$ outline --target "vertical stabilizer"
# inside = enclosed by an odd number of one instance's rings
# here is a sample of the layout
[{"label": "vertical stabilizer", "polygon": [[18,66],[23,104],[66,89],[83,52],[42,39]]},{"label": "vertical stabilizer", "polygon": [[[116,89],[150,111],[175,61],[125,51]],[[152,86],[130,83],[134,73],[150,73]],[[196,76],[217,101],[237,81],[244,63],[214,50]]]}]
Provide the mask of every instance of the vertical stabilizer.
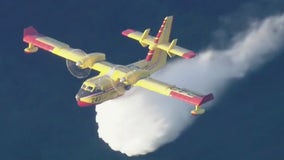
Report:
[{"label": "vertical stabilizer", "polygon": [[[155,46],[161,43],[165,43],[169,42],[169,37],[171,32],[171,28],[172,24],[173,16],[167,16],[169,17],[165,17],[163,22],[154,40],[154,46],[149,46],[149,52],[148,52],[146,57],[146,61],[151,61],[153,56],[155,53],[155,49],[159,49]],[[157,55],[156,53],[156,56],[163,56],[167,57],[166,53],[165,55]]]}]

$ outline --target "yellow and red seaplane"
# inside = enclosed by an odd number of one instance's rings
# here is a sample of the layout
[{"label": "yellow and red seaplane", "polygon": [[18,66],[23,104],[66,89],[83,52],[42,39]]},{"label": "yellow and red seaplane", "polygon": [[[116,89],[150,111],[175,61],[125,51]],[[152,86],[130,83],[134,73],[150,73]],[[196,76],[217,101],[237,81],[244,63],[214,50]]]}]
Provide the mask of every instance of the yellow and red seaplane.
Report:
[{"label": "yellow and red seaplane", "polygon": [[188,59],[193,58],[196,54],[192,51],[176,45],[178,39],[175,39],[170,42],[169,41],[173,17],[168,15],[164,20],[156,36],[149,35],[150,29],[146,29],[143,33],[132,29],[123,30],[122,35],[136,40],[144,47],[150,48],[145,59],[126,65],[118,65],[107,62],[105,54],[96,52],[87,54],[86,52],[80,49],[76,49],[72,48],[67,44],[39,33],[33,26],[24,29],[23,41],[27,43],[28,47],[23,50],[27,53],[35,53],[40,48],[61,57],[65,58],[67,67],[71,74],[78,78],[86,78],[89,74],[91,70],[95,70],[99,72],[99,74],[84,81],[76,96],[77,103],[81,107],[94,106],[96,105],[123,95],[128,90],[133,86],[138,86],[163,95],[172,97],[193,105],[196,107],[190,112],[194,115],[199,115],[205,112],[201,105],[213,99],[213,94],[202,95],[187,89],[177,87],[149,77],[153,73],[165,66],[167,61],[167,56],[171,57],[176,56]]}]

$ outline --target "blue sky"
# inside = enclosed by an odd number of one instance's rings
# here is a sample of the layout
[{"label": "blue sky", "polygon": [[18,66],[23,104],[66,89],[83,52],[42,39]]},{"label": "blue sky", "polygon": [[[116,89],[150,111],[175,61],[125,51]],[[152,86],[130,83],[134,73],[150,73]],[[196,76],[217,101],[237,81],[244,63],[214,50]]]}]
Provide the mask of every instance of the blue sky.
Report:
[{"label": "blue sky", "polygon": [[96,116],[93,109],[82,109],[77,107],[74,96],[81,84],[81,80],[74,79],[66,70],[64,60],[42,51],[37,54],[28,56],[23,53],[22,32],[23,28],[32,25],[45,34],[68,43],[76,48],[81,48],[87,51],[99,51],[107,53],[107,59],[115,63],[127,64],[140,58],[144,58],[146,50],[139,46],[139,44],[121,36],[120,32],[127,28],[134,28],[140,30],[150,27],[154,35],[165,15],[175,15],[172,38],[179,38],[179,44],[201,53],[208,48],[223,50],[230,48],[234,41],[233,37],[238,33],[247,29],[251,22],[283,12],[284,4],[283,0],[242,0],[226,1],[222,0],[214,1],[207,0],[173,1],[147,1],[143,0],[135,1],[124,0],[117,4],[112,1],[67,1],[35,1],[31,3],[19,1],[1,1],[0,15],[2,22],[0,27],[3,39],[0,47],[2,52],[0,60],[2,77],[1,82],[1,97],[2,102],[1,113],[1,159],[8,159],[165,159],[219,159],[267,159],[273,157],[283,160],[281,152],[284,144],[282,118],[283,108],[281,104],[284,92],[282,71],[283,65],[283,50],[278,50],[278,56],[265,64],[260,68],[251,72],[241,80],[235,80],[226,88],[222,97],[215,103],[213,108],[205,115],[199,118],[174,141],[145,156],[128,158],[126,155],[113,151],[97,134],[98,125],[95,121]]}]

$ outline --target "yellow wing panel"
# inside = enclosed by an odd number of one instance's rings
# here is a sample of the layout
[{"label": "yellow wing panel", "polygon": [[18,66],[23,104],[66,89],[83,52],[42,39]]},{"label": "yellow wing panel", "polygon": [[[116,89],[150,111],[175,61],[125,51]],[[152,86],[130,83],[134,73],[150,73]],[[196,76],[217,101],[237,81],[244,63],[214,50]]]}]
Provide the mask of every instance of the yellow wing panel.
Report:
[{"label": "yellow wing panel", "polygon": [[213,95],[212,94],[204,95],[198,94],[194,92],[187,89],[181,88],[179,88],[173,85],[170,85],[166,83],[150,78],[145,78],[147,79],[142,79],[138,81],[135,85],[152,91],[160,94],[172,97],[185,102],[191,104],[198,106],[207,102],[213,99]]},{"label": "yellow wing panel", "polygon": [[[59,41],[50,37],[43,35],[39,33],[32,27],[24,28],[24,32],[23,41],[29,44],[28,48],[24,50],[28,53],[32,53],[37,51],[37,48],[40,48],[61,57],[72,61],[76,63],[82,60],[83,60],[86,55],[90,55],[80,49],[76,49],[72,48],[67,44]],[[106,73],[113,68],[113,65],[110,63],[104,62],[98,62],[91,66],[89,67],[92,69],[96,70],[100,72]],[[118,71],[117,71],[117,72],[121,73]]]},{"label": "yellow wing panel", "polygon": [[136,31],[132,29],[129,29],[125,30],[121,33],[125,36],[133,39],[139,41],[140,44],[144,47],[148,46],[149,44],[150,46],[155,44],[154,41],[155,38],[153,36],[149,35],[149,33],[150,29],[146,29],[143,33],[139,31]]},{"label": "yellow wing panel", "polygon": [[151,91],[156,92],[163,95],[170,96],[171,89],[170,88],[175,86],[173,86],[169,85],[163,82],[150,78],[144,78],[146,79],[142,79],[136,82],[135,86],[137,86],[147,89]]},{"label": "yellow wing panel", "polygon": [[55,54],[56,55],[75,62],[79,61],[82,58],[87,54],[84,51],[77,49],[70,48],[68,44],[64,43],[52,38],[39,34],[33,27],[29,27],[24,30],[24,36],[23,38],[24,42],[25,42],[33,46],[33,47],[37,47]]}]

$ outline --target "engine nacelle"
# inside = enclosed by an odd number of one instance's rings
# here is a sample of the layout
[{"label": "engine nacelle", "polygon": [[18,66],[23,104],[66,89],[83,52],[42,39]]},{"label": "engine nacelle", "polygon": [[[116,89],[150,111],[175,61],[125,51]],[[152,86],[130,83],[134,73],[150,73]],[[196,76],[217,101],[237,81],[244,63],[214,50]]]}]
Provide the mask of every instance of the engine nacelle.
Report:
[{"label": "engine nacelle", "polygon": [[76,65],[81,68],[84,69],[92,67],[93,64],[99,62],[106,60],[105,55],[104,53],[99,53],[95,52],[95,53],[86,54],[80,61],[76,62]]},{"label": "engine nacelle", "polygon": [[149,71],[145,70],[142,70],[138,69],[140,70],[136,70],[130,71],[130,72],[126,74],[125,79],[128,84],[131,85],[135,84],[138,80],[145,78],[150,76],[150,75]]}]

